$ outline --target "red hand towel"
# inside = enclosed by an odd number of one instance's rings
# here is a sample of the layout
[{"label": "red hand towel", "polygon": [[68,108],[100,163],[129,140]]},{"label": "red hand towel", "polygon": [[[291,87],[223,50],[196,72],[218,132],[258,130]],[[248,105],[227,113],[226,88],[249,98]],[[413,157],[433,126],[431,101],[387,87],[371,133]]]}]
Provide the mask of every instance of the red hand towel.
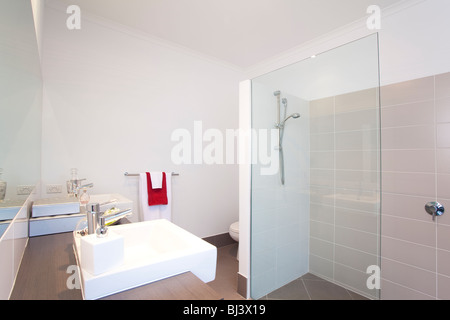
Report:
[{"label": "red hand towel", "polygon": [[162,174],[162,188],[160,189],[152,189],[152,187],[151,176],[149,172],[146,172],[147,180],[148,201],[148,205],[150,206],[161,205],[167,205],[168,203],[166,184],[166,176],[164,171]]}]

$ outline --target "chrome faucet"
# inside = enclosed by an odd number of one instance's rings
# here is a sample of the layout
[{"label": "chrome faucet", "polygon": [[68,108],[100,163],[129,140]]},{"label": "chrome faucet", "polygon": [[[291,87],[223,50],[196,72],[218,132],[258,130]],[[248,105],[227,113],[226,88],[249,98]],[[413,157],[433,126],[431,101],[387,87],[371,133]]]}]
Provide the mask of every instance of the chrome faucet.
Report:
[{"label": "chrome faucet", "polygon": [[73,192],[75,196],[76,197],[78,198],[80,190],[87,188],[92,188],[94,186],[93,183],[91,183],[83,185],[79,185],[82,180],[86,180],[87,179],[83,179],[79,180],[74,180],[78,182],[74,182],[74,187]]},{"label": "chrome faucet", "polygon": [[103,237],[107,235],[108,227],[107,229],[106,225],[109,221],[120,218],[123,218],[132,214],[132,210],[130,209],[124,210],[117,213],[105,216],[104,212],[100,212],[100,203],[93,203],[88,205],[87,215],[88,229],[88,235],[96,233],[98,237]]}]

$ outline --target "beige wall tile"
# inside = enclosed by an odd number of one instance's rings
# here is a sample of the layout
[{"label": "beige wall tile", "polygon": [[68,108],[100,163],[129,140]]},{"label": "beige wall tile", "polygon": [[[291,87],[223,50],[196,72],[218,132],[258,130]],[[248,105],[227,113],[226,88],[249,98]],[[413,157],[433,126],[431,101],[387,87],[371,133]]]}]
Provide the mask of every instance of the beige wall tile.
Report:
[{"label": "beige wall tile", "polygon": [[431,199],[435,198],[436,189],[435,184],[435,175],[428,173],[414,173],[392,172],[382,172],[382,188],[383,192],[409,195],[422,196],[427,196]]},{"label": "beige wall tile", "polygon": [[315,221],[324,222],[330,224],[334,223],[334,210],[335,210],[334,206],[327,205],[321,204],[311,203],[310,208],[310,219]]},{"label": "beige wall tile", "polygon": [[[436,295],[436,277],[435,273],[388,259],[383,257],[381,264],[381,274],[382,278],[420,292],[433,297]],[[385,288],[382,287],[382,293]]]},{"label": "beige wall tile", "polygon": [[386,237],[382,237],[381,241],[382,251],[383,257],[400,262],[406,264],[421,268],[433,272],[436,270],[436,250],[434,247],[426,246],[421,245],[397,239]]},{"label": "beige wall tile", "polygon": [[443,74],[438,75],[435,77],[436,93],[436,99],[442,99],[440,98],[450,97],[450,73],[445,73]]},{"label": "beige wall tile", "polygon": [[367,109],[346,113],[336,114],[335,119],[335,126],[337,132],[341,131],[360,130],[374,130],[378,128],[379,118],[379,113],[378,109]]},{"label": "beige wall tile", "polygon": [[334,205],[334,188],[332,188],[320,186],[311,185],[310,188],[310,202],[312,203],[327,204]]},{"label": "beige wall tile", "polygon": [[431,218],[429,214],[427,214],[424,208],[425,204],[431,201],[429,197],[425,197],[406,195],[383,193],[382,196],[382,214],[387,215],[412,219],[425,221],[426,222],[430,222]]},{"label": "beige wall tile", "polygon": [[434,247],[436,244],[436,228],[434,222],[433,224],[430,218],[430,222],[425,222],[416,220],[401,218],[390,216],[383,214],[381,221],[381,231],[383,237],[389,237],[412,242],[418,244]]},{"label": "beige wall tile", "polygon": [[[376,257],[377,245],[377,215],[358,210],[372,210],[376,214],[379,203],[376,196],[371,200],[371,194],[376,194],[380,177],[376,170],[378,166],[377,145],[381,135],[382,192],[382,271],[382,299],[434,299],[437,293],[440,298],[450,299],[450,224],[450,213],[438,218],[437,225],[425,211],[425,204],[436,199],[450,209],[450,73],[386,86],[381,89],[381,102],[382,132],[377,131],[379,111],[375,108],[377,100],[376,90],[368,90],[320,100],[311,104],[311,114],[317,118],[312,132],[329,134],[313,136],[311,150],[338,150],[334,153],[333,162],[337,170],[324,160],[316,159],[317,164],[328,166],[328,171],[311,172],[311,181],[322,185],[312,190],[311,201],[325,201],[329,206],[336,205],[333,224],[331,215],[326,215],[318,205],[314,206],[318,219],[330,223],[316,222],[311,224],[311,233],[318,235],[312,242],[313,252],[310,264],[324,276],[346,283],[359,282],[352,269],[361,270],[361,277],[368,277],[362,270],[370,257]],[[331,184],[331,178],[335,178],[335,190]],[[332,251],[331,245],[334,238],[336,242]],[[374,252],[373,256],[361,252]],[[335,260],[333,271],[332,252]],[[436,278],[440,284],[436,288]],[[323,259],[319,255],[328,257]]]},{"label": "beige wall tile", "polygon": [[318,151],[312,151],[314,152],[310,152],[310,166],[311,168],[320,169],[334,169],[334,152],[332,151],[326,151],[322,152]]},{"label": "beige wall tile", "polygon": [[314,255],[310,255],[309,263],[310,273],[312,273],[321,277],[327,278],[329,279],[333,279],[334,274],[333,269],[333,261],[331,260],[325,259]]},{"label": "beige wall tile", "polygon": [[[435,155],[434,151],[430,150],[385,150],[381,153],[382,159],[382,167],[383,171],[415,172],[430,173],[435,173]],[[450,170],[450,164],[449,167]]]},{"label": "beige wall tile", "polygon": [[371,89],[363,90],[355,92],[345,94],[341,95],[335,97],[335,112],[339,113],[358,110],[363,109],[374,108],[378,108],[378,91],[375,87]]},{"label": "beige wall tile", "polygon": [[400,104],[404,104],[414,102],[426,100],[430,100],[434,99],[434,77],[428,77],[424,78],[408,81],[381,87],[381,106],[388,106]]},{"label": "beige wall tile", "polygon": [[310,101],[309,106],[310,104],[310,116],[311,118],[318,117],[329,116],[329,115],[333,116],[334,114],[334,97],[331,97],[327,98]]},{"label": "beige wall tile", "polygon": [[376,213],[362,211],[345,208],[336,207],[335,212],[335,224],[338,226],[350,228],[358,230],[375,234],[378,232],[378,225],[379,215]]},{"label": "beige wall tile", "polygon": [[382,150],[395,149],[434,149],[435,143],[435,130],[434,126],[425,126],[398,127],[392,128],[385,128],[381,130],[381,146]]},{"label": "beige wall tile", "polygon": [[442,204],[447,211],[445,214],[437,218],[439,225],[446,225],[450,226],[450,214],[448,214],[448,210],[450,210],[450,209],[446,209],[449,208],[450,208],[450,199],[444,199],[440,198],[439,197],[438,202]]},{"label": "beige wall tile", "polygon": [[437,174],[437,198],[440,199],[444,198],[446,199],[450,199],[450,174]]},{"label": "beige wall tile", "polygon": [[332,261],[334,256],[334,244],[331,242],[325,241],[315,238],[311,238],[310,241],[310,254]]},{"label": "beige wall tile", "polygon": [[311,220],[310,223],[310,236],[316,238],[326,241],[333,242],[334,240],[334,225],[325,223]]},{"label": "beige wall tile", "polygon": [[437,173],[441,173],[450,174],[450,149],[437,149],[436,153],[437,167]]},{"label": "beige wall tile", "polygon": [[358,231],[358,230],[340,227],[341,226],[335,226],[335,236],[334,240],[336,244],[344,246],[365,252],[369,254],[376,255],[378,247],[378,239],[376,234]]},{"label": "beige wall tile", "polygon": [[[435,104],[436,108],[436,122],[440,123],[445,122],[450,122],[450,98],[442,98],[444,99],[440,99],[436,100]],[[450,91],[450,89],[447,90]]]},{"label": "beige wall tile", "polygon": [[438,294],[437,298],[439,299],[446,300],[450,300],[450,277],[449,277],[442,275],[438,275],[437,279],[438,283]]},{"label": "beige wall tile", "polygon": [[450,123],[441,123],[437,124],[437,147],[440,148],[450,148]]},{"label": "beige wall tile", "polygon": [[443,275],[450,277],[450,251],[439,249],[437,251],[437,272]]},{"label": "beige wall tile", "polygon": [[335,262],[344,265],[362,272],[366,273],[369,266],[375,265],[379,266],[380,263],[379,258],[377,255],[370,254],[339,245],[335,245]]},{"label": "beige wall tile", "polygon": [[[368,212],[377,213],[378,215],[380,208],[380,198],[378,193],[376,190],[372,190],[366,191],[362,189],[350,190],[346,189],[336,189],[335,202],[336,207],[352,209],[353,210],[358,210]],[[364,183],[360,185],[362,188],[366,185]]]},{"label": "beige wall tile", "polygon": [[380,131],[376,129],[373,130],[337,132],[335,136],[336,140],[336,150],[378,150],[378,142],[380,138]]},{"label": "beige wall tile", "polygon": [[435,120],[434,109],[434,105],[433,100],[424,101],[411,103],[408,104],[385,107],[381,109],[381,117],[382,121],[381,124],[382,128],[408,126],[415,125],[434,124]]},{"label": "beige wall tile", "polygon": [[381,300],[435,300],[434,295],[430,296],[425,294],[408,288],[387,280],[383,279],[381,281]]},{"label": "beige wall tile", "polygon": [[310,134],[329,133],[334,132],[334,116],[332,115],[328,115],[326,116],[316,117],[310,118]]},{"label": "beige wall tile", "polygon": [[377,293],[376,289],[372,290],[367,287],[367,279],[371,276],[364,272],[358,271],[339,264],[335,264],[334,269],[335,267],[335,280],[341,283],[345,283],[348,286],[362,292],[366,295],[376,298],[377,297]]},{"label": "beige wall tile", "polygon": [[336,157],[336,169],[351,170],[372,170],[376,171],[378,169],[379,161],[379,154],[377,151],[363,150],[352,150],[350,151],[336,151],[335,155]]},{"label": "beige wall tile", "polygon": [[334,133],[325,133],[321,134],[312,134],[310,137],[310,150],[313,151],[333,151],[334,149]]},{"label": "beige wall tile", "polygon": [[437,227],[437,246],[439,249],[443,249],[449,251],[450,251],[450,226],[438,224]]},{"label": "beige wall tile", "polygon": [[330,169],[316,169],[312,168],[310,171],[310,184],[314,186],[321,186],[325,187],[334,188],[334,170]]},{"label": "beige wall tile", "polygon": [[350,189],[357,190],[359,194],[363,190],[370,191],[374,191],[378,189],[379,181],[379,173],[375,171],[366,171],[344,170],[336,170],[335,176],[336,178],[336,188],[345,189]]}]

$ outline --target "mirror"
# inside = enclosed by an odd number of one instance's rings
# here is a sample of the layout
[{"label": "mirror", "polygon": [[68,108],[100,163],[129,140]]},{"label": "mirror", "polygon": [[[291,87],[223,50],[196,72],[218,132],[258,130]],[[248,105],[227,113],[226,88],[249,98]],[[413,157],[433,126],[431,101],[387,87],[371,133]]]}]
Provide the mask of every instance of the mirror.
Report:
[{"label": "mirror", "polygon": [[35,188],[40,179],[40,173],[42,92],[42,80],[38,47],[32,9],[31,0],[1,0],[0,5],[0,167],[4,173],[0,177],[0,189],[5,187],[6,181],[6,191],[4,196],[0,190],[0,238],[28,197],[27,193]]}]

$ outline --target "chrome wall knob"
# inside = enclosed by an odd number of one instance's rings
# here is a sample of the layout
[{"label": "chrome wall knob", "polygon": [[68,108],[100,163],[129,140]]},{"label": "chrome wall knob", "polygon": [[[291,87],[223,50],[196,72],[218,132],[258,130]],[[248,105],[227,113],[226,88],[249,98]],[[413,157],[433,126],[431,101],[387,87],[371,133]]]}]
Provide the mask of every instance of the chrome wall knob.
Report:
[{"label": "chrome wall knob", "polygon": [[425,205],[425,209],[428,214],[432,215],[433,222],[434,221],[435,221],[436,216],[440,216],[444,214],[445,210],[444,206],[442,205],[438,202],[430,202]]}]

